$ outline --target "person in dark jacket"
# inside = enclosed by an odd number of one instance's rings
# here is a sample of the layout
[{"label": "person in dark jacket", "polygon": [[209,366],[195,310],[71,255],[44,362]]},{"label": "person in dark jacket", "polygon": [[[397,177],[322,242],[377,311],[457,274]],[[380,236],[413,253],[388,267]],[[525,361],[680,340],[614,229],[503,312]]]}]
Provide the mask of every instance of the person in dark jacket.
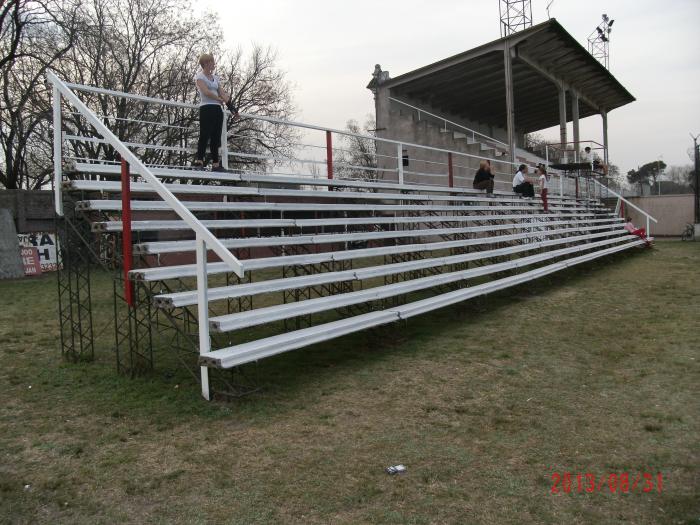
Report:
[{"label": "person in dark jacket", "polygon": [[473,189],[486,190],[488,196],[493,196],[494,184],[494,175],[491,171],[490,161],[486,160],[481,160],[479,168],[475,175],[473,182]]}]

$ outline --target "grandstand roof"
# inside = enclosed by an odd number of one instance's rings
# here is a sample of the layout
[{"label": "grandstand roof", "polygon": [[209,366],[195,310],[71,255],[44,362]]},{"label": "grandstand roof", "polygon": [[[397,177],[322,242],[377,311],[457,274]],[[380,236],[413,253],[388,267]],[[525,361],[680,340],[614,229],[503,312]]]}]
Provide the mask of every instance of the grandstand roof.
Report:
[{"label": "grandstand roof", "polygon": [[[555,83],[563,83],[578,92],[580,118],[598,114],[601,110],[607,112],[636,100],[624,86],[553,18],[530,28],[388,80],[383,84],[390,88],[393,96],[406,96],[470,119],[505,128],[506,116],[504,69],[504,49],[507,41],[511,49],[514,91],[515,127],[524,133],[559,125],[558,89]],[[567,116],[571,117],[569,92],[567,99]]]}]

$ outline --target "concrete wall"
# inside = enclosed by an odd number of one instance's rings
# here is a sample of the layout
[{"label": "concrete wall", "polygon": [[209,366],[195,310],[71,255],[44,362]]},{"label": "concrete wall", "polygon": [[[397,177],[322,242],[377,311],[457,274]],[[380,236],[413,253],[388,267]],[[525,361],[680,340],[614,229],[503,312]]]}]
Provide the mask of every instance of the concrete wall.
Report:
[{"label": "concrete wall", "polygon": [[[454,133],[454,127],[449,127],[449,132],[444,132],[443,126],[437,121],[423,114],[419,121],[417,111],[390,101],[391,91],[381,85],[376,88],[375,96],[377,137],[383,138],[448,150],[473,155],[491,158],[493,168],[496,173],[497,189],[509,188],[512,172],[511,166],[505,163],[506,157],[494,158],[495,150],[482,150],[480,144],[470,144],[467,138]],[[447,154],[422,148],[404,147],[402,154],[408,157],[408,166],[404,167],[404,182],[409,183],[421,183],[447,185]],[[396,171],[398,150],[396,145],[377,142],[378,167],[384,170],[379,177],[389,180],[397,181]],[[479,164],[479,159],[462,156],[456,156],[453,160],[455,186],[464,187],[471,187],[472,181]],[[497,129],[471,122],[452,115],[442,115],[449,119],[500,140],[506,140],[505,130]],[[427,105],[415,103],[417,107],[440,114],[438,110]],[[407,172],[420,173],[424,175],[415,175]]]},{"label": "concrete wall", "polygon": [[0,190],[0,209],[7,209],[15,222],[17,233],[31,233],[43,231],[54,232],[54,197],[52,191],[6,190]]},{"label": "concrete wall", "polygon": [[[651,231],[653,236],[679,236],[687,223],[692,223],[694,219],[693,214],[693,195],[688,193],[683,195],[669,195],[634,197],[627,197],[628,200],[647,212],[658,220],[658,224],[651,223]],[[637,226],[645,226],[646,218],[638,212],[628,207],[626,212]]]}]

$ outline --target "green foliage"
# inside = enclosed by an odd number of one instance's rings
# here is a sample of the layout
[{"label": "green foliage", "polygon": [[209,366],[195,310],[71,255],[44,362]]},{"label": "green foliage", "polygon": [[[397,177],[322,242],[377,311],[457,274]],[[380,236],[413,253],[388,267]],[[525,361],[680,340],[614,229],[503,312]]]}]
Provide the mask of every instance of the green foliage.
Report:
[{"label": "green foliage", "polygon": [[665,170],[667,166],[665,162],[658,160],[656,161],[648,162],[637,169],[628,171],[627,176],[628,182],[632,184],[656,184],[657,179],[661,173]]}]

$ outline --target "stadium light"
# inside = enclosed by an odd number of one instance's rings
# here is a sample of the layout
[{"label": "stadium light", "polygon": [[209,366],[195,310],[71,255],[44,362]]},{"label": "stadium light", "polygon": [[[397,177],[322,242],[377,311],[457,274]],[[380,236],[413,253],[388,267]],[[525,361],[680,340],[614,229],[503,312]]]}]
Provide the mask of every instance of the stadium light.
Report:
[{"label": "stadium light", "polygon": [[602,21],[588,37],[588,49],[592,56],[601,62],[607,70],[609,67],[609,45],[611,30],[614,21],[605,13],[601,15]]}]

